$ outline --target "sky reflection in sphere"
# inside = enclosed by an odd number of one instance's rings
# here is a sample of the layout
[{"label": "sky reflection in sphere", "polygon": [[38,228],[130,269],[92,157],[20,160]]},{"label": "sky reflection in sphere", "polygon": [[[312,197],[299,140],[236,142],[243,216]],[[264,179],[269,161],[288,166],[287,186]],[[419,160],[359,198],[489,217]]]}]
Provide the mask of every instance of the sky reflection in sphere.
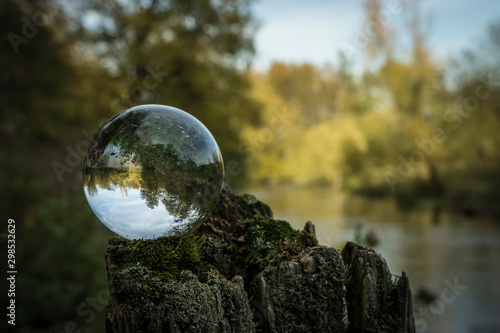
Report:
[{"label": "sky reflection in sphere", "polygon": [[83,169],[83,188],[90,206],[102,223],[115,233],[128,239],[152,239],[165,236],[184,236],[198,228],[211,213],[221,193],[224,175],[222,157],[216,142],[204,125],[195,118],[182,110],[162,105],[142,105],[124,111],[109,120],[97,133],[86,154]]}]

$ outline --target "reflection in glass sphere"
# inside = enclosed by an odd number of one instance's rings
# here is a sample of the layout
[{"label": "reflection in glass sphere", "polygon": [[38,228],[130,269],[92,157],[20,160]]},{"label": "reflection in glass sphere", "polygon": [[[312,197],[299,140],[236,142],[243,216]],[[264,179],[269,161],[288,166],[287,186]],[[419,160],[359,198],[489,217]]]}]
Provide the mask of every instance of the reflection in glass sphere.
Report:
[{"label": "reflection in glass sphere", "polygon": [[83,188],[91,208],[104,225],[117,234],[129,239],[150,239],[165,236],[183,236],[195,230],[211,213],[221,193],[224,175],[222,157],[216,142],[205,126],[195,118],[187,113],[175,108],[159,105],[143,105],[128,109],[111,118],[97,133],[89,147],[83,164]]}]

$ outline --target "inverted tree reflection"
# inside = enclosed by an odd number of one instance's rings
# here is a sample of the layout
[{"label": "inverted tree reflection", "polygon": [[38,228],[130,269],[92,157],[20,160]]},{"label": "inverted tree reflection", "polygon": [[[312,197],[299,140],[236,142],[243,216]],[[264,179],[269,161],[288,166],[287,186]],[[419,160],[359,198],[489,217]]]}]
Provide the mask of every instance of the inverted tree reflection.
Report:
[{"label": "inverted tree reflection", "polygon": [[140,189],[140,196],[151,210],[161,203],[174,218],[177,223],[208,211],[205,207],[214,205],[217,198],[209,194],[218,192],[217,187],[222,186],[216,179],[222,179],[222,166],[219,160],[218,151],[207,145],[198,128],[191,128],[173,117],[167,118],[153,112],[145,113],[123,114],[114,125],[104,129],[92,144],[96,145],[93,156],[88,156],[85,167],[87,175],[85,180],[88,192],[92,196],[97,195],[99,188],[112,191],[120,189],[126,196],[128,190],[132,188]]}]

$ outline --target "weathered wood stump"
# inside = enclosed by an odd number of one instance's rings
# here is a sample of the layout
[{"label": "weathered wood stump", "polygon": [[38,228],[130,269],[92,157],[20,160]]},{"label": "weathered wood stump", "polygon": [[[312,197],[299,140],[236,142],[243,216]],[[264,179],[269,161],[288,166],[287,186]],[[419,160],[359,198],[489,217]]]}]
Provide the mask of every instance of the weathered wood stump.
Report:
[{"label": "weathered wood stump", "polygon": [[350,279],[346,286],[346,297],[349,326],[348,332],[402,332],[415,333],[415,328],[412,307],[412,298],[407,274],[403,272],[401,277],[391,275],[384,258],[373,250],[365,248],[349,241],[342,252],[344,264],[349,267]]},{"label": "weathered wood stump", "polygon": [[254,280],[254,288],[251,293],[254,297],[254,305],[262,316],[262,324],[259,328],[265,332],[345,332],[345,326],[343,321],[344,313],[344,267],[341,257],[335,249],[322,246],[317,246],[303,251],[294,258],[288,258],[275,265],[267,265],[262,272],[258,274]]},{"label": "weathered wood stump", "polygon": [[130,241],[120,238],[110,239],[106,255],[110,293],[106,316],[107,333],[144,332],[225,332],[415,332],[408,276],[404,273],[400,278],[392,278],[383,258],[374,251],[349,242],[341,254],[335,249],[318,245],[314,234],[314,225],[308,221],[304,231],[294,230],[287,222],[273,219],[271,208],[249,195],[238,195],[226,189],[212,217],[193,234],[184,238],[161,238],[153,241],[141,240]]}]

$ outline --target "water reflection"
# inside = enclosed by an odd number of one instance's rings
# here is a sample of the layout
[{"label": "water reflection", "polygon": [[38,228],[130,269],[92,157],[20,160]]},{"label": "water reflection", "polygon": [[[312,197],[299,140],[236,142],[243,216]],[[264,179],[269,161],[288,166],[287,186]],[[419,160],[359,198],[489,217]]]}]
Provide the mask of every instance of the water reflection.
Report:
[{"label": "water reflection", "polygon": [[206,128],[193,118],[179,110],[166,113],[164,108],[151,107],[142,112],[123,112],[104,126],[96,136],[84,163],[84,190],[92,208],[100,220],[114,232],[128,238],[153,238],[165,235],[183,235],[197,228],[211,212],[216,203],[221,190],[223,176],[222,161],[217,145]]},{"label": "water reflection", "polygon": [[[391,271],[397,274],[404,270],[409,274],[413,292],[416,294],[420,287],[424,287],[438,296],[438,303],[431,304],[415,301],[414,308],[416,318],[420,320],[420,332],[487,333],[500,332],[500,285],[498,281],[500,277],[500,221],[473,219],[447,213],[433,203],[424,204],[417,209],[410,211],[401,211],[393,200],[367,200],[362,198],[343,196],[326,189],[300,189],[278,188],[274,191],[244,190],[252,193],[272,207],[275,217],[290,221],[294,227],[302,229],[306,221],[311,220],[316,226],[316,231],[320,243],[338,248],[342,247],[346,241],[355,239],[359,224],[363,225],[364,231],[374,230],[379,238],[379,244],[374,248],[385,257]],[[439,302],[441,292],[447,288],[447,281],[453,284],[456,278],[458,285],[464,285],[468,289],[462,290],[451,303]],[[421,320],[425,320],[425,329]]]}]

